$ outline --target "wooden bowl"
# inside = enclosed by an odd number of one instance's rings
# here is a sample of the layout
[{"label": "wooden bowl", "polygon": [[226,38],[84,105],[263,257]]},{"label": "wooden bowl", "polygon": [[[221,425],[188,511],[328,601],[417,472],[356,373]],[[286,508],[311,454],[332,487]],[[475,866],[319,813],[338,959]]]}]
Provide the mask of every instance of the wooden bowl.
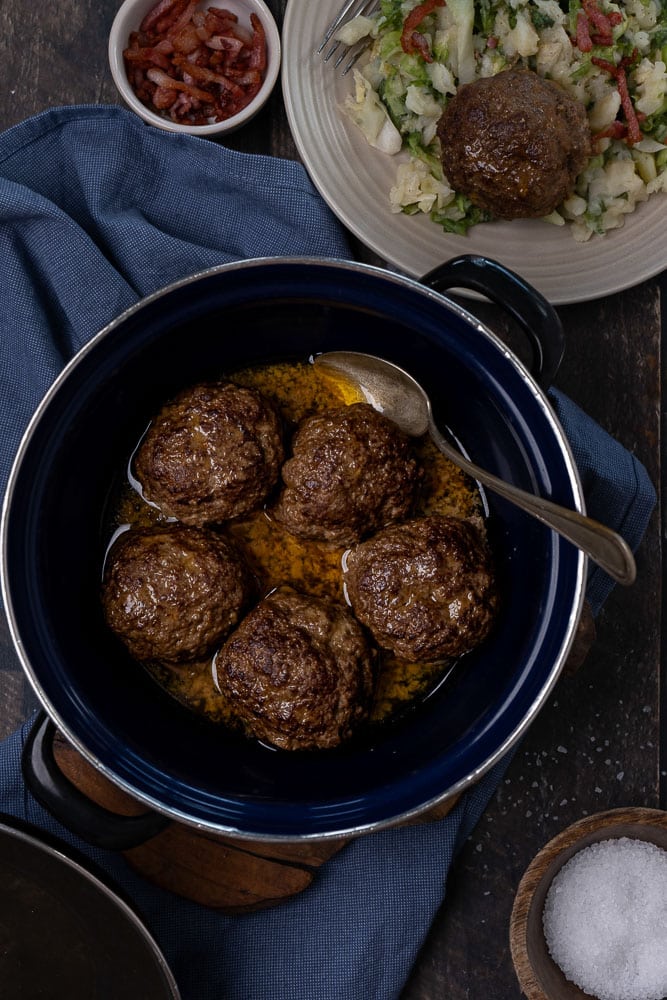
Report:
[{"label": "wooden bowl", "polygon": [[667,850],[667,812],[655,809],[634,807],[609,810],[581,819],[564,830],[543,847],[530,864],[520,882],[513,906],[510,923],[510,947],[515,970],[522,990],[528,1000],[591,1000],[591,996],[566,978],[561,969],[550,956],[543,931],[542,916],[545,900],[553,879],[567,861],[584,848],[594,843],[608,839],[625,837],[646,841]]}]

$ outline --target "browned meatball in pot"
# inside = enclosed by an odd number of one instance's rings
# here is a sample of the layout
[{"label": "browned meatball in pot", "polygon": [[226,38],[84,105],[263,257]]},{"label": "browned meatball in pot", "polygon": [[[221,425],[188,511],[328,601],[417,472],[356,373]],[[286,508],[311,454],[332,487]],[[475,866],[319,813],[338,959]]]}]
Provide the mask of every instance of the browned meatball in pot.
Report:
[{"label": "browned meatball in pot", "polygon": [[241,555],[233,543],[214,531],[172,523],[159,527],[128,530],[119,536],[107,556],[102,589],[103,606],[107,623],[137,660],[176,664],[198,660],[212,654],[213,650],[239,621],[253,592],[254,582]]},{"label": "browned meatball in pot", "polygon": [[528,70],[510,69],[462,86],[446,106],[438,125],[443,168],[450,184],[455,190],[468,196],[473,204],[502,219],[544,217],[557,208],[574,191],[575,181],[591,154],[591,134],[585,108],[556,83]]},{"label": "browned meatball in pot", "polygon": [[422,662],[458,656],[469,651],[487,636],[495,618],[497,597],[491,556],[483,534],[471,521],[436,514],[388,528],[349,551],[344,558],[344,581],[348,598],[355,615],[371,632],[379,645],[408,660]]},{"label": "browned meatball in pot", "polygon": [[249,734],[284,749],[318,749],[334,747],[351,736],[357,725],[368,717],[374,684],[375,652],[368,642],[364,632],[347,608],[331,604],[285,587],[271,593],[250,612],[227,640],[215,658],[218,685]]},{"label": "browned meatball in pot", "polygon": [[137,452],[134,463],[134,472],[146,499],[153,503],[166,515],[196,526],[217,523],[244,515],[260,507],[278,481],[280,467],[284,458],[282,421],[272,403],[256,390],[229,383],[199,384],[186,390],[165,406],[151,424]]},{"label": "browned meatball in pot", "polygon": [[348,545],[386,525],[402,520],[411,512],[424,473],[413,452],[410,440],[398,427],[368,404],[360,403],[332,409],[302,420],[292,441],[292,455],[282,468],[283,488],[273,512],[276,519],[297,537]]}]

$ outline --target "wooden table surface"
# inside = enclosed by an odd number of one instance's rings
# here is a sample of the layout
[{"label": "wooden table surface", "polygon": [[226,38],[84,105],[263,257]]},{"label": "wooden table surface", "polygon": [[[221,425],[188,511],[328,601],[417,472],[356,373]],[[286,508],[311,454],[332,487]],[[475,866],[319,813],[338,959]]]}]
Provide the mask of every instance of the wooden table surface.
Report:
[{"label": "wooden table surface", "polygon": [[[512,1000],[521,996],[509,954],[508,933],[512,900],[522,873],[537,850],[564,827],[583,816],[607,808],[633,805],[666,808],[666,786],[665,704],[661,705],[661,630],[662,588],[660,511],[656,510],[637,558],[639,579],[631,589],[616,588],[597,621],[597,639],[578,672],[560,679],[555,691],[523,740],[496,795],[452,869],[444,905],[400,1000]],[[559,309],[568,343],[557,385],[643,462],[659,492],[661,481],[661,443],[662,401],[660,277],[602,300]],[[0,8],[0,125],[3,129],[50,106],[84,103],[120,103],[107,66],[106,39],[119,0],[60,0],[53,4],[3,4]],[[255,121],[226,141],[236,149],[299,159],[286,122],[279,86],[267,107]],[[0,627],[0,737],[10,733],[35,705],[12,651],[4,618]],[[280,22],[287,0],[274,0],[270,3]],[[374,261],[360,246],[358,258]]]}]

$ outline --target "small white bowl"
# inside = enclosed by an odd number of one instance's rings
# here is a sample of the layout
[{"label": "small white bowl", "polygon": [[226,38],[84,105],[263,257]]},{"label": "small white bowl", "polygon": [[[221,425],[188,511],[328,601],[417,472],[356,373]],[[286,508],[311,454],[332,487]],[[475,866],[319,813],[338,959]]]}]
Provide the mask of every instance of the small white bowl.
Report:
[{"label": "small white bowl", "polygon": [[226,119],[205,125],[190,125],[174,122],[146,106],[138,99],[129,82],[122,53],[128,46],[130,33],[137,30],[146,14],[155,6],[157,0],[124,0],[115,17],[110,31],[108,49],[110,68],[114,82],[125,103],[147,123],[168,131],[192,134],[204,137],[233,132],[253,118],[266,103],[277,81],[281,59],[281,44],[279,31],[273,16],[263,0],[204,0],[199,6],[204,9],[210,6],[220,7],[230,11],[238,16],[240,24],[250,27],[250,14],[254,12],[261,21],[266,35],[267,63],[262,86],[250,103],[236,114]]}]

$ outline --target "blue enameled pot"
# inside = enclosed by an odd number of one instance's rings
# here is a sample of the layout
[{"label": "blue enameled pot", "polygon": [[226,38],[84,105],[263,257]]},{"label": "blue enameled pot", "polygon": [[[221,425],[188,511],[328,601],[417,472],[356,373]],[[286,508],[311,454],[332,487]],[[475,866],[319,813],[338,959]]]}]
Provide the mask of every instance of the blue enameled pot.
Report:
[{"label": "blue enameled pot", "polygon": [[[375,828],[412,816],[472,784],[504,754],[534,719],[556,681],[575,634],[583,602],[586,558],[568,542],[504,501],[488,493],[490,532],[499,568],[503,610],[495,632],[436,693],[369,743],[310,753],[271,751],[194,715],[169,697],[112,642],[100,614],[99,581],[106,538],[101,526],[110,489],[150,416],[179,388],[260,361],[303,359],[322,351],[351,349],[380,355],[411,371],[431,395],[437,422],[450,429],[474,461],[513,483],[583,511],[582,493],[571,451],[544,392],[561,358],[562,334],[555,312],[534,290],[490,260],[463,257],[444,265],[421,283],[377,268],[349,262],[274,258],[231,264],[189,278],[143,300],[96,335],[67,366],[41,403],[20,446],[5,498],[2,526],[2,592],[17,653],[50,721],[105,776],[148,806],[146,820],[156,828],[168,818],[215,832],[256,839],[336,836]],[[441,291],[462,286],[487,295],[517,319],[535,347],[535,378],[496,336]],[[26,765],[48,786],[52,772],[48,760]],[[75,807],[66,807],[66,821],[75,822]],[[40,755],[46,741],[42,731],[37,741]],[[50,791],[37,792],[49,804]]]}]

